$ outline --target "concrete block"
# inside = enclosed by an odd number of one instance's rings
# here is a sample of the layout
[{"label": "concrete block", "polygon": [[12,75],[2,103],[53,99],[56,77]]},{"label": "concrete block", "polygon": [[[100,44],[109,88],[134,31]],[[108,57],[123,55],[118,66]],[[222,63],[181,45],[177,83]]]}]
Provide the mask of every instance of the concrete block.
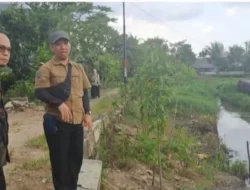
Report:
[{"label": "concrete block", "polygon": [[96,125],[93,131],[95,143],[98,143],[100,137],[103,127],[103,122],[100,120],[99,119],[96,123]]},{"label": "concrete block", "polygon": [[90,157],[88,149],[88,140],[86,139],[84,139],[84,158],[86,159]]},{"label": "concrete block", "polygon": [[88,153],[90,157],[93,151],[95,146],[95,142],[94,133],[92,130],[91,133],[90,131],[87,137],[88,145],[88,149],[87,147],[88,151]]},{"label": "concrete block", "polygon": [[93,153],[94,149],[96,145],[99,141],[99,140],[103,127],[108,124],[108,115],[104,115],[103,117],[93,122],[93,124],[92,131],[88,131],[84,132],[86,133],[84,141],[84,158],[89,158]]},{"label": "concrete block", "polygon": [[94,160],[84,159],[80,174],[79,173],[79,177],[78,184],[82,187],[78,187],[78,189],[76,190],[100,190],[101,179],[102,169],[102,161],[98,160]]},{"label": "concrete block", "polygon": [[103,122],[105,128],[109,123],[109,117],[107,113],[106,113],[99,119],[103,121]]}]

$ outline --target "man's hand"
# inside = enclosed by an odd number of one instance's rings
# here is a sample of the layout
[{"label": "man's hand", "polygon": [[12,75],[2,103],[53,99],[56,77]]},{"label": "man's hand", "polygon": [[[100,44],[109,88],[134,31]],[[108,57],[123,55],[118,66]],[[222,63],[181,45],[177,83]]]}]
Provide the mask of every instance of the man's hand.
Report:
[{"label": "man's hand", "polygon": [[89,114],[85,114],[84,116],[83,123],[83,127],[87,127],[89,131],[90,130],[92,129],[92,119],[90,115]]},{"label": "man's hand", "polygon": [[65,122],[70,122],[72,119],[72,114],[68,107],[65,103],[62,103],[58,108],[61,114],[62,120]]}]

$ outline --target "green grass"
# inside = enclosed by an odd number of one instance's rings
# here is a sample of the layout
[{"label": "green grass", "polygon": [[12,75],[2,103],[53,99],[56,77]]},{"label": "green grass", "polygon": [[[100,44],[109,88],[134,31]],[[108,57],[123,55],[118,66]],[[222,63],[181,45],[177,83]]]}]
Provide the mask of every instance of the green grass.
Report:
[{"label": "green grass", "polygon": [[25,144],[26,144],[26,146],[37,149],[47,150],[48,148],[46,140],[44,134],[38,136],[27,140]]},{"label": "green grass", "polygon": [[93,115],[97,115],[107,112],[107,113],[113,110],[113,106],[115,102],[119,100],[120,96],[118,95],[110,95],[112,96],[108,96],[103,98],[94,104],[91,109]]},{"label": "green grass", "polygon": [[176,104],[176,100],[178,100],[178,112],[183,114],[187,113],[190,114],[194,113],[205,114],[215,114],[218,110],[216,100],[216,90],[214,86],[214,82],[200,79],[201,80],[195,80],[191,82],[187,85],[183,87],[181,87],[177,93],[176,97],[174,99],[173,104]]},{"label": "green grass", "polygon": [[224,101],[226,101],[235,106],[241,109],[246,111],[250,111],[250,97],[246,94],[237,91],[237,83],[240,78],[230,78],[208,77],[200,77],[192,82],[185,86],[180,88],[174,101],[172,101],[173,107],[175,103],[176,105],[176,100],[178,100],[178,112],[185,114],[185,113],[192,114],[190,113],[199,114],[216,114],[218,110],[217,101],[217,97]]},{"label": "green grass", "polygon": [[[216,122],[216,115],[219,110],[217,103],[218,98],[232,102],[233,100],[235,105],[250,111],[250,98],[248,95],[238,92],[236,87],[239,78],[229,78],[207,77],[202,77],[191,82],[187,85],[178,89],[177,95],[173,99],[170,106],[175,108],[176,100],[178,100],[178,105],[177,112],[183,115],[198,115],[197,119],[206,122],[212,126],[213,126],[213,122]],[[154,139],[146,138],[142,136],[137,136],[137,140],[130,143],[126,137],[118,137],[115,135],[106,134],[108,146],[103,144],[102,151],[106,166],[109,160],[108,155],[112,154],[107,151],[111,150],[117,165],[131,165],[131,160],[135,159],[146,164],[151,164],[156,158],[154,147],[155,143]],[[163,145],[163,163],[167,163],[169,161],[165,158],[170,151],[173,155],[173,158],[181,161],[187,165],[193,165],[197,159],[195,156],[195,145],[197,141],[196,139],[188,135],[186,131],[182,129],[175,128],[171,142]],[[239,177],[245,174],[245,164],[239,161],[232,163],[230,167],[226,168],[225,167],[226,158],[216,158],[215,160],[209,161],[199,169],[203,170],[204,174],[208,180],[212,180],[213,172],[215,169],[224,170]],[[134,117],[138,112],[138,107],[131,105],[135,110]],[[109,142],[112,137],[115,147],[113,147]],[[217,154],[223,154],[225,153],[219,152]],[[215,166],[214,162],[219,163]]]},{"label": "green grass", "polygon": [[231,83],[223,84],[219,86],[218,87],[219,94],[218,94],[221,100],[224,101],[228,102],[235,107],[241,111],[250,111],[250,97],[249,95],[238,91],[237,88],[237,82],[229,82]]},{"label": "green grass", "polygon": [[247,163],[245,162],[241,162],[243,161],[236,160],[235,162],[230,165],[229,169],[229,173],[230,173],[237,176],[238,177],[242,179],[244,179],[245,174],[249,173],[248,172],[246,166]]},{"label": "green grass", "polygon": [[22,169],[29,170],[35,170],[42,169],[46,167],[49,167],[49,155],[47,154],[37,159],[29,159],[24,162],[23,161],[22,168]]}]

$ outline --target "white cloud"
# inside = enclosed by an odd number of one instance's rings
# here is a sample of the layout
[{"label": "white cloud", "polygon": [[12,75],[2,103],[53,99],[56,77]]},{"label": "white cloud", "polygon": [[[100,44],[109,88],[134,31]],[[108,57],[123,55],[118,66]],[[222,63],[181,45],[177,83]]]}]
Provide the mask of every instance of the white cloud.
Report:
[{"label": "white cloud", "polygon": [[214,31],[215,29],[213,26],[205,22],[201,22],[195,21],[197,22],[193,22],[192,25],[194,27],[198,29],[199,30],[203,31],[205,33],[210,33]]},{"label": "white cloud", "polygon": [[[135,18],[130,16],[126,18],[126,33],[131,34],[135,36],[140,39],[145,39],[149,38],[158,37],[163,38],[171,42],[175,42],[180,41],[186,39],[188,43],[191,43],[194,50],[197,53],[210,42],[214,34],[213,31],[215,30],[213,26],[205,22],[189,22],[191,21],[181,22],[161,23],[140,19]],[[110,25],[116,29],[121,33],[123,32],[123,21],[121,15],[117,17],[117,23],[111,23]]]},{"label": "white cloud", "polygon": [[205,27],[204,26],[203,31],[205,33],[210,33],[214,31],[214,27],[210,25],[209,25]]},{"label": "white cloud", "polygon": [[[172,3],[166,2],[126,2],[125,7],[126,5],[126,16],[130,15],[138,19],[143,19],[147,18],[147,20],[156,21],[164,20],[173,21],[181,21],[193,19],[198,17],[202,15],[203,13],[203,7],[201,4],[193,3],[178,3],[170,2]],[[121,3],[113,2],[99,3],[99,2],[95,4],[109,6],[113,8],[115,16],[118,16],[122,14],[122,5]]]},{"label": "white cloud", "polygon": [[[162,23],[151,22],[146,20],[138,19],[136,19],[132,17],[127,17],[126,20],[126,33],[131,34],[138,37],[138,38],[142,38],[145,39],[155,37],[159,37],[171,40],[172,42],[182,40],[184,38],[177,34],[175,34],[172,32],[171,31],[166,24]],[[117,23],[112,23],[111,26],[115,27],[121,34],[122,32],[123,22],[122,17],[118,16],[117,19]]]},{"label": "white cloud", "polygon": [[[126,16],[126,33],[131,34],[141,39],[156,37],[160,37],[172,42],[174,42],[186,39],[188,43],[192,44],[193,49],[197,54],[200,50],[214,41],[219,41],[224,43],[225,47],[240,43],[249,39],[249,34],[250,28],[241,18],[248,18],[250,14],[250,3],[241,4],[237,3],[231,4],[227,7],[225,4],[211,3],[206,3],[206,6],[196,5],[198,11],[189,9],[194,6],[191,4],[179,5],[179,10],[174,4],[170,3],[161,4],[155,3],[156,7],[150,3],[136,3],[139,7],[148,12],[156,18],[154,18],[127,3]],[[111,15],[118,18],[118,22],[111,25],[121,33],[123,24],[120,9],[119,14],[117,12]],[[199,12],[200,9],[202,13],[192,14],[193,16],[189,16],[191,12]]]},{"label": "white cloud", "polygon": [[207,24],[204,22],[202,22],[196,21],[192,23],[192,26],[195,27],[203,27]]},{"label": "white cloud", "polygon": [[236,7],[231,7],[233,8],[229,8],[225,10],[225,15],[229,17],[236,15],[238,11],[238,8]]}]

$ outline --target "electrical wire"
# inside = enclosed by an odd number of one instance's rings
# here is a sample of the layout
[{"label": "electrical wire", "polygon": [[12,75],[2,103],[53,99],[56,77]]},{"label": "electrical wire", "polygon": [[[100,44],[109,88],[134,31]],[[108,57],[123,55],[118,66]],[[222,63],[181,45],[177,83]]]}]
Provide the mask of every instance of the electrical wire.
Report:
[{"label": "electrical wire", "polygon": [[151,17],[154,18],[154,19],[159,21],[168,27],[168,28],[173,30],[181,34],[182,33],[182,36],[186,37],[187,40],[188,38],[197,43],[205,47],[208,45],[205,43],[203,43],[199,41],[196,41],[198,40],[190,37],[190,36],[188,37],[187,35],[179,31],[173,27],[170,27],[169,24],[167,24],[164,20],[157,18],[152,14],[150,13],[138,6],[134,3],[130,2],[131,6],[132,4],[133,6],[146,14]]}]

